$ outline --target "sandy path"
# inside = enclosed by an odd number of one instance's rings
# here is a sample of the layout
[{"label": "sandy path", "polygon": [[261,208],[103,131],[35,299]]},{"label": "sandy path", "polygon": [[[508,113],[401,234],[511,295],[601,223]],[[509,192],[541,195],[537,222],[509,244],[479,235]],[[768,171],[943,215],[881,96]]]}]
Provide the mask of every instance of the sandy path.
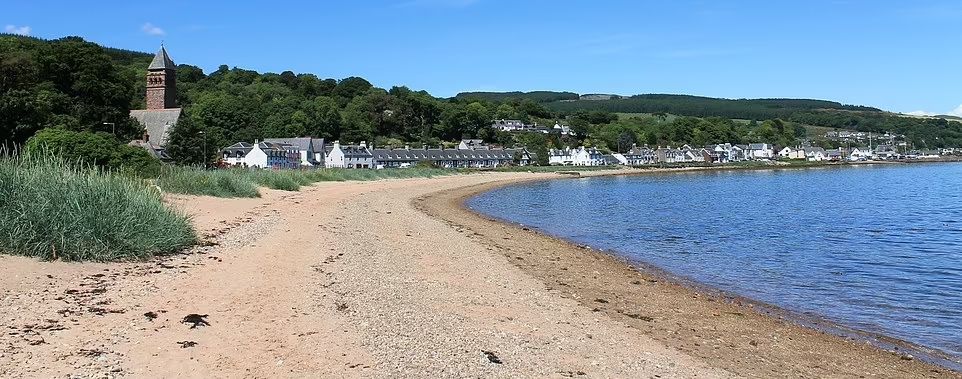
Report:
[{"label": "sandy path", "polygon": [[[201,232],[215,232],[219,245],[199,248],[193,253],[149,262],[108,265],[45,263],[14,257],[1,257],[0,318],[8,332],[0,337],[0,377],[377,377],[724,377],[728,374],[658,342],[576,302],[551,293],[544,285],[474,238],[412,208],[411,200],[433,191],[501,179],[516,178],[525,174],[489,174],[472,176],[365,183],[326,183],[295,193],[269,193],[264,199],[234,200],[183,197],[172,200],[193,214]],[[191,329],[180,320],[190,313],[205,315],[210,325]],[[194,347],[182,348],[180,342],[196,342]],[[494,364],[484,350],[502,361]]]}]

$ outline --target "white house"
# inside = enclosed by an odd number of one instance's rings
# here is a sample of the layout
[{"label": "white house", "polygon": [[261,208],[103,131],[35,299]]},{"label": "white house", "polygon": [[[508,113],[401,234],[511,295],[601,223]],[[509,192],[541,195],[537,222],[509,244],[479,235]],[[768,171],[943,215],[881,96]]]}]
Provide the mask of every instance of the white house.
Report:
[{"label": "white house", "polygon": [[805,153],[805,158],[809,161],[821,161],[828,160],[828,155],[824,149],[820,147],[810,147],[804,149]]},{"label": "white house", "polygon": [[772,145],[765,143],[755,143],[753,144],[749,144],[746,151],[746,155],[747,159],[754,160],[768,160],[773,159],[775,154]]},{"label": "white house", "polygon": [[871,159],[872,155],[871,151],[865,148],[859,149],[861,148],[853,148],[853,149],[848,158],[848,160],[853,161],[862,161]]},{"label": "white house", "polygon": [[325,163],[323,157],[325,152],[324,139],[306,137],[300,138],[269,138],[264,140],[264,142],[278,143],[297,146],[300,150],[300,166],[321,166]]},{"label": "white house", "polygon": [[612,154],[617,159],[619,164],[630,166],[636,166],[657,163],[657,157],[655,150],[651,149],[647,146],[639,147],[633,144],[631,149],[627,152],[623,154]]},{"label": "white house", "polygon": [[298,147],[294,145],[271,142],[261,142],[255,141],[254,145],[243,141],[222,149],[222,157],[224,165],[233,166],[259,168],[297,168],[300,164],[301,151]]},{"label": "white house", "polygon": [[326,151],[325,162],[325,167],[332,168],[374,168],[374,157],[370,149],[367,147],[366,142],[362,141],[359,145],[342,145],[336,140]]},{"label": "white house", "polygon": [[789,159],[792,154],[795,150],[793,148],[789,147],[784,147],[784,148],[780,150],[777,154],[779,158],[785,159]]},{"label": "white house", "polygon": [[571,131],[571,130],[570,126],[566,125],[562,125],[558,123],[557,123],[553,126],[553,130],[563,135],[570,135],[574,136],[576,134]]},{"label": "white house", "polygon": [[487,150],[491,148],[480,139],[462,139],[457,149],[462,150]]},{"label": "white house", "polygon": [[580,147],[576,149],[567,148],[559,150],[551,149],[549,152],[549,164],[554,165],[561,165],[566,166],[570,165],[577,166],[601,166],[606,164],[606,160],[601,152],[594,148]]}]

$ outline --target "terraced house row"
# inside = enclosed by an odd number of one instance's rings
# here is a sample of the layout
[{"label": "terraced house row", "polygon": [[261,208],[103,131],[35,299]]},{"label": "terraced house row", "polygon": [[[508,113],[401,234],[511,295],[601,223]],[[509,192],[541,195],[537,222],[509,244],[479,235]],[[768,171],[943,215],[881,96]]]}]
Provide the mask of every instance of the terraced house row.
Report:
[{"label": "terraced house row", "polygon": [[485,144],[480,140],[463,140],[457,148],[427,148],[375,148],[362,142],[356,145],[342,144],[338,141],[326,146],[324,139],[310,138],[284,138],[282,139],[267,139],[253,143],[240,142],[222,149],[221,166],[232,166],[283,169],[285,168],[316,167],[363,169],[400,168],[412,167],[422,162],[445,168],[493,168],[514,165],[527,166],[531,161],[531,154],[524,148],[509,149],[493,147]]}]

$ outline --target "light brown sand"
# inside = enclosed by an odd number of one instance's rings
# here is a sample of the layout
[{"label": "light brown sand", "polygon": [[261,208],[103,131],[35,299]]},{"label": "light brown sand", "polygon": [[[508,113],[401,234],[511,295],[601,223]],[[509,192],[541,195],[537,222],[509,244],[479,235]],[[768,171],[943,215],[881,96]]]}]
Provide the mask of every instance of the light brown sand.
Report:
[{"label": "light brown sand", "polygon": [[[293,193],[270,191],[261,199],[172,198],[171,203],[194,215],[195,225],[217,245],[198,248],[192,253],[141,263],[104,264],[45,262],[16,257],[0,257],[0,377],[417,377],[644,377],[821,376],[950,376],[937,368],[785,324],[744,310],[745,316],[708,317],[697,309],[742,309],[701,300],[683,288],[660,283],[629,287],[628,275],[639,275],[602,257],[584,253],[560,241],[487,221],[462,210],[457,200],[480,184],[554,176],[550,175],[493,173],[467,176],[359,183],[325,183]],[[180,320],[190,313],[206,314],[210,325],[192,329]],[[686,345],[696,333],[716,354]],[[817,369],[801,363],[824,357],[840,357]],[[636,310],[637,292],[660,300]],[[759,342],[753,349],[728,349],[727,344],[741,345],[752,338]],[[635,311],[656,317],[652,323],[624,316]],[[567,266],[569,277],[551,276],[549,268]],[[743,338],[717,332],[728,327],[749,334]],[[807,339],[811,344],[782,342],[786,339]],[[769,353],[797,349],[797,356]],[[484,351],[499,357],[501,364],[492,363]],[[183,341],[197,342],[195,347],[181,348]],[[593,302],[594,298],[611,299],[607,305]],[[147,311],[158,314],[152,322],[144,315]]]}]

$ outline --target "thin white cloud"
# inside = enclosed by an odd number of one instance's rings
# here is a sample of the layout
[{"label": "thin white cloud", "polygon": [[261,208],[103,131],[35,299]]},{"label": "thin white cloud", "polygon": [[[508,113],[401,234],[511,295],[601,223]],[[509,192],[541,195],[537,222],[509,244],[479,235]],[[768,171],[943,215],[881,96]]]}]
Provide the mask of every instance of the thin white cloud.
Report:
[{"label": "thin white cloud", "polygon": [[400,7],[437,7],[460,8],[467,7],[478,3],[482,0],[410,0],[397,5]]},{"label": "thin white cloud", "polygon": [[962,117],[962,104],[959,105],[959,106],[949,113],[949,115],[958,116],[958,117]]},{"label": "thin white cloud", "polygon": [[24,26],[6,25],[4,29],[6,33],[17,34],[26,36],[30,34],[32,29],[28,26]]},{"label": "thin white cloud", "polygon": [[142,26],[141,30],[148,35],[155,36],[162,36],[166,34],[164,30],[157,26],[149,22]]},{"label": "thin white cloud", "polygon": [[724,49],[722,48],[698,48],[694,49],[680,49],[657,52],[650,54],[650,56],[655,58],[676,59],[704,58],[711,57],[729,56],[739,54],[748,53],[749,49],[739,48]]},{"label": "thin white cloud", "polygon": [[916,116],[927,116],[948,115],[962,117],[962,105],[959,105],[958,107],[951,111],[946,112],[942,113],[935,112],[931,112],[920,110],[906,113],[907,115]]}]

